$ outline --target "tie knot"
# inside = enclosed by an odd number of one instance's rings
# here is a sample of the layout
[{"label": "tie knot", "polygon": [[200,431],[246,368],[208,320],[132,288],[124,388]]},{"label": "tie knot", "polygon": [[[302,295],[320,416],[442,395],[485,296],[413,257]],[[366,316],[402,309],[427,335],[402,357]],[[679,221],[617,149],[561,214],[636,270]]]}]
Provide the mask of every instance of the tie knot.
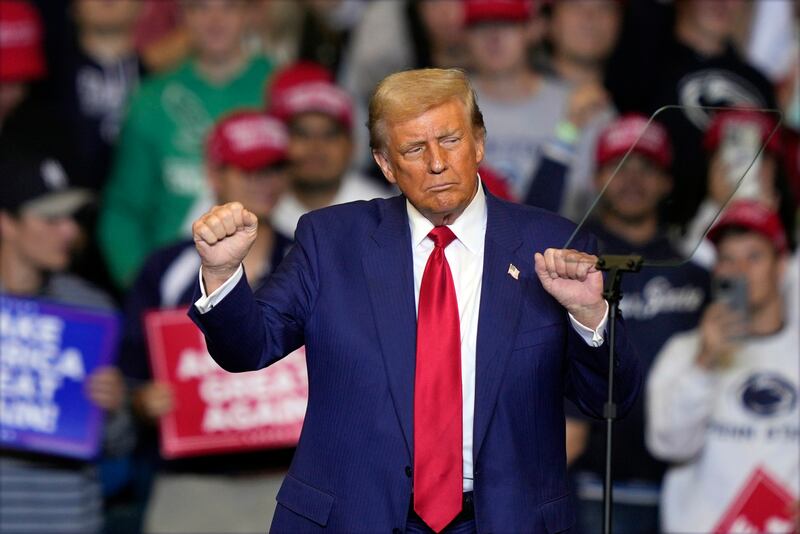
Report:
[{"label": "tie knot", "polygon": [[429,232],[428,236],[434,243],[435,247],[446,248],[452,241],[456,239],[456,236],[448,226],[436,226]]}]

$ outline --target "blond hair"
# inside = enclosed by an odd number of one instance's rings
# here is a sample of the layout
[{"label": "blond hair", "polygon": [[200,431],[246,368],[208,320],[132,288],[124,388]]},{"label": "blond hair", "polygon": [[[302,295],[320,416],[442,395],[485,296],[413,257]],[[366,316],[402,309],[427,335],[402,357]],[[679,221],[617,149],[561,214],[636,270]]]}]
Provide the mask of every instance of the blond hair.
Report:
[{"label": "blond hair", "polygon": [[370,138],[370,145],[373,150],[381,150],[385,148],[387,122],[401,122],[412,119],[435,107],[457,98],[463,103],[475,131],[481,136],[485,136],[485,127],[474,91],[464,71],[460,69],[442,69],[429,68],[397,72],[386,77],[378,84],[370,100],[368,126]]}]

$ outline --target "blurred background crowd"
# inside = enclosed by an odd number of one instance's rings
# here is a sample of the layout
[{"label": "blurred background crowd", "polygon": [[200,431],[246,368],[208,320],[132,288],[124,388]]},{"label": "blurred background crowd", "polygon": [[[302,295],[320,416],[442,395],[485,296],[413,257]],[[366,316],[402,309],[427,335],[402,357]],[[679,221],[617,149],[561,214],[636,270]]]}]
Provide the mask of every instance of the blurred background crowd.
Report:
[{"label": "blurred background crowd", "polygon": [[[0,532],[253,532],[266,530],[279,484],[291,460],[291,448],[168,461],[158,455],[158,420],[175,406],[170,387],[153,379],[141,317],[147,310],[190,305],[199,263],[190,235],[191,222],[216,202],[240,201],[260,218],[258,239],[244,263],[251,285],[257,289],[289,249],[298,219],[304,212],[339,203],[394,195],[371,158],[365,126],[368,100],[377,82],[394,71],[425,67],[459,67],[469,72],[488,131],[481,177],[487,189],[501,198],[552,210],[579,223],[601,188],[606,191],[585,222],[608,253],[636,253],[661,263],[623,280],[622,312],[649,377],[636,411],[617,425],[615,455],[615,532],[707,532],[718,526],[756,472],[784,490],[769,530],[740,531],[792,532],[800,497],[800,357],[796,236],[800,199],[800,1],[777,0],[0,0],[0,291],[122,312],[123,330],[115,365],[95,371],[86,385],[90,400],[107,411],[102,458],[90,463],[0,449]],[[600,530],[605,427],[567,406],[567,459],[573,471],[579,533]],[[722,298],[737,280],[745,286],[744,302]],[[715,216],[733,194],[733,201],[715,224]]]}]

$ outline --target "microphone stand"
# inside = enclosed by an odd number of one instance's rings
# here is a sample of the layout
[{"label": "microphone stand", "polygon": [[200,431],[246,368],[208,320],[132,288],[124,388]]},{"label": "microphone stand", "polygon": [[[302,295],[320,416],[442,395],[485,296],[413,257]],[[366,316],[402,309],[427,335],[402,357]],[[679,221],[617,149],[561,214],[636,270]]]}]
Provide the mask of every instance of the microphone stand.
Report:
[{"label": "microphone stand", "polygon": [[617,407],[613,399],[615,348],[616,320],[622,295],[620,286],[623,274],[627,272],[639,272],[643,263],[643,258],[639,255],[600,255],[596,265],[597,269],[608,273],[605,278],[603,295],[609,304],[609,340],[608,363],[608,382],[607,399],[603,409],[603,416],[606,421],[606,434],[605,467],[603,501],[603,534],[610,534],[612,522],[612,502],[613,504],[611,463],[612,457],[612,434],[613,424],[617,414]]}]

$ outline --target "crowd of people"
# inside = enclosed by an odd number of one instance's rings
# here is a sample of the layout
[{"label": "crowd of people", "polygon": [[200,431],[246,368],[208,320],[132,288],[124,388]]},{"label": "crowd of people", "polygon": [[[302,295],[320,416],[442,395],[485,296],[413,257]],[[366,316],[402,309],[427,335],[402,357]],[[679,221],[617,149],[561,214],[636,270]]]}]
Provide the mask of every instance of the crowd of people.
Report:
[{"label": "crowd of people", "polygon": [[[276,493],[293,455],[290,448],[167,460],[159,449],[159,421],[176,407],[171,386],[153,377],[144,325],[146,311],[190,306],[200,264],[191,235],[191,223],[213,205],[237,201],[258,217],[258,237],[243,265],[255,293],[289,250],[301,215],[326,206],[395,195],[372,158],[365,121],[375,84],[391,73],[412,68],[461,68],[468,73],[488,130],[480,176],[486,191],[502,199],[550,210],[583,225],[599,239],[601,253],[642,255],[643,271],[623,278],[621,312],[646,374],[646,387],[630,414],[616,424],[614,464],[614,532],[797,532],[800,526],[800,274],[796,248],[800,195],[800,1],[694,0],[296,0],[0,0],[0,293],[81,307],[120,311],[121,333],[114,361],[86,378],[88,399],[105,412],[100,458],[84,462],[0,445],[0,532],[258,532],[268,526]],[[605,422],[588,419],[566,400],[566,451],[578,507],[577,532],[601,530]],[[750,495],[770,494],[753,504]]]}]

